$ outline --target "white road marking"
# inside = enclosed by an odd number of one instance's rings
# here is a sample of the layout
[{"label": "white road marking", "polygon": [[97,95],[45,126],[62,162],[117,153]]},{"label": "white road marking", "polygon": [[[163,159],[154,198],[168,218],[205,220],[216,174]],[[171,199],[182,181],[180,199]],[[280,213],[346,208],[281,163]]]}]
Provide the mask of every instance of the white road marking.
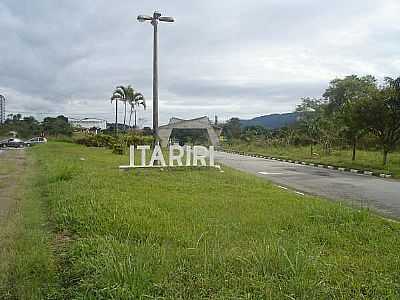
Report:
[{"label": "white road marking", "polygon": [[[290,190],[290,191],[295,193],[296,194],[303,196],[305,196],[305,194],[301,192],[293,190]],[[277,187],[282,189],[285,190],[289,190],[289,188],[279,185],[276,185]]]},{"label": "white road marking", "polygon": [[277,185],[277,187],[285,190],[287,190],[289,189],[283,186]]},{"label": "white road marking", "polygon": [[263,172],[258,172],[258,174],[265,175],[283,175],[283,173],[277,173]]}]

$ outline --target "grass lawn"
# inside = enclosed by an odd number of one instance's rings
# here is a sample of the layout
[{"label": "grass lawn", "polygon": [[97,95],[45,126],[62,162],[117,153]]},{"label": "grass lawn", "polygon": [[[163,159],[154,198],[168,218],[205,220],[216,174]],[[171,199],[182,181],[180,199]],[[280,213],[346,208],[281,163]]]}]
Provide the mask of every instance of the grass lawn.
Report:
[{"label": "grass lawn", "polygon": [[298,146],[276,147],[274,146],[264,147],[252,144],[238,142],[232,146],[224,145],[225,149],[255,153],[264,155],[268,155],[286,159],[299,160],[310,162],[334,165],[340,167],[355,168],[382,173],[392,173],[395,177],[400,178],[400,152],[389,153],[389,160],[387,166],[383,166],[382,162],[383,158],[382,152],[376,151],[357,150],[356,155],[356,161],[352,161],[352,150],[333,150],[330,155],[326,155],[320,147],[316,146],[313,151],[319,155],[311,155],[309,146]]},{"label": "grass lawn", "polygon": [[48,230],[47,211],[44,206],[45,202],[41,196],[42,187],[36,185],[36,178],[38,171],[36,163],[32,158],[26,158],[26,153],[19,150],[12,150],[0,155],[0,287],[0,299],[37,299],[52,298],[52,295],[58,295],[59,289],[54,258],[50,245],[54,234]]},{"label": "grass lawn", "polygon": [[[31,194],[30,199],[22,201],[22,207],[34,204],[30,211],[40,215],[43,207],[47,219],[38,227],[37,221],[23,215],[25,226],[16,238],[20,245],[17,256],[23,254],[23,258],[16,259],[14,269],[10,273],[16,298],[29,299],[294,299],[400,299],[400,224],[383,219],[364,210],[358,211],[340,204],[310,197],[304,197],[279,189],[259,178],[224,168],[225,172],[207,169],[118,171],[118,166],[127,164],[129,157],[113,155],[110,151],[62,143],[50,143],[30,149],[34,176],[28,176],[24,186]],[[39,240],[42,251],[30,251],[32,244],[29,239]],[[25,235],[33,228],[39,228],[37,236]],[[30,296],[32,281],[36,293]],[[33,225],[25,224],[31,220]]]}]

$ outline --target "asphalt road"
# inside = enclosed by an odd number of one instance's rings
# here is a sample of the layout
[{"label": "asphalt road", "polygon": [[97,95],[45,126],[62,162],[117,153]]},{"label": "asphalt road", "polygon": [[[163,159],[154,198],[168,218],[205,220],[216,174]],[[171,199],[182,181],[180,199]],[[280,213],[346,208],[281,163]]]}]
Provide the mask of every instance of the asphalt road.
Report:
[{"label": "asphalt road", "polygon": [[333,200],[345,200],[350,201],[353,205],[372,208],[390,217],[400,218],[400,182],[392,179],[384,179],[376,177],[314,167],[271,160],[221,152],[216,152],[215,157],[217,161],[225,165],[266,179],[275,183],[283,188],[285,187],[295,191],[324,197]]}]

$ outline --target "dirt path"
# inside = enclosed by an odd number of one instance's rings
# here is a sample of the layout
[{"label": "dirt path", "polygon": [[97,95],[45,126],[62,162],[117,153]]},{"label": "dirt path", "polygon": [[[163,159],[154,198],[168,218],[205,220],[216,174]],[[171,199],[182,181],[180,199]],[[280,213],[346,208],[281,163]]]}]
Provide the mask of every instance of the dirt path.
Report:
[{"label": "dirt path", "polygon": [[18,189],[21,176],[26,169],[26,154],[24,150],[11,150],[0,153],[0,219],[7,215],[10,210],[14,207],[18,199],[17,194]]}]

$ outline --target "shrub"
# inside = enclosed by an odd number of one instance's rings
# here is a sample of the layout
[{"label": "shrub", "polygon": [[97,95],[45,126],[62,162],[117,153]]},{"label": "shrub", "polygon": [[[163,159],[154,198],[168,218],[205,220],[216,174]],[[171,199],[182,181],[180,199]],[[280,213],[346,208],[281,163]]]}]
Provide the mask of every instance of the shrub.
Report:
[{"label": "shrub", "polygon": [[60,135],[56,136],[50,136],[46,138],[50,141],[53,141],[67,143],[72,143],[73,141],[72,137],[65,135]]},{"label": "shrub", "polygon": [[135,135],[130,134],[132,135],[127,135],[122,137],[124,144],[128,146],[133,145],[137,146],[138,145],[149,145],[153,144],[154,140],[154,138],[153,136]]},{"label": "shrub", "polygon": [[87,146],[88,147],[107,147],[111,148],[116,142],[116,138],[112,136],[108,135],[100,134],[97,135],[91,134],[84,136],[78,138],[74,140],[75,143]]},{"label": "shrub", "polygon": [[123,145],[119,143],[115,143],[112,148],[112,153],[120,155],[123,155],[124,153],[124,147]]},{"label": "shrub", "polygon": [[88,147],[106,147],[113,150],[113,153],[123,154],[124,148],[133,145],[137,146],[138,145],[149,145],[153,144],[154,140],[153,136],[147,136],[135,134],[120,135],[117,138],[113,136],[104,134],[100,134],[96,135],[92,134],[87,135],[77,138],[73,141],[78,144],[84,145]]}]

